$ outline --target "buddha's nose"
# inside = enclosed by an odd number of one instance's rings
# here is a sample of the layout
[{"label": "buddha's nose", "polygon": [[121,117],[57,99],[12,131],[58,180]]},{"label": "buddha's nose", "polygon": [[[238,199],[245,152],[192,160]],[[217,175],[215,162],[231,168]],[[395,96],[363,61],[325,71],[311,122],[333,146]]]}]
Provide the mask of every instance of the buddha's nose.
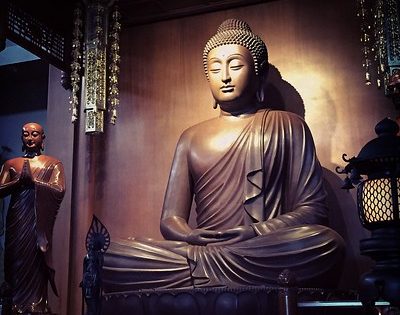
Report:
[{"label": "buddha's nose", "polygon": [[222,76],[222,82],[226,84],[227,83],[231,81],[231,76],[230,78],[229,72],[225,72]]},{"label": "buddha's nose", "polygon": [[222,67],[222,74],[221,72],[222,77],[221,79],[224,84],[225,84],[231,81],[231,79],[228,66],[224,67]]}]

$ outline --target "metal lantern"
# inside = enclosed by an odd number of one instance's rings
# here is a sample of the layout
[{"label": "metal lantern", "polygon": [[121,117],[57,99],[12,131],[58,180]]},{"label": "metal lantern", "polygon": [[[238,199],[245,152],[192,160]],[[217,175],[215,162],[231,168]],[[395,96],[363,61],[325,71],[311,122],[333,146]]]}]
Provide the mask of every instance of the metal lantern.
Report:
[{"label": "metal lantern", "polygon": [[398,224],[399,220],[399,206],[398,202],[400,178],[389,178],[371,179],[361,183],[358,188],[358,206],[360,213],[360,217],[364,226],[369,229],[373,229],[375,227],[389,225]]},{"label": "metal lantern", "polygon": [[399,206],[400,184],[400,146],[399,127],[397,123],[389,118],[385,118],[375,126],[375,131],[378,137],[368,142],[361,150],[358,156],[348,159],[343,154],[343,159],[348,163],[343,170],[335,169],[339,173],[346,174],[345,183],[342,188],[349,189],[357,185],[357,200],[360,219],[363,226],[371,231],[371,237],[360,241],[360,253],[370,257],[377,263],[372,271],[363,275],[360,282],[360,298],[364,305],[372,307],[377,300],[382,299],[387,301],[396,306],[400,306],[400,227]]}]

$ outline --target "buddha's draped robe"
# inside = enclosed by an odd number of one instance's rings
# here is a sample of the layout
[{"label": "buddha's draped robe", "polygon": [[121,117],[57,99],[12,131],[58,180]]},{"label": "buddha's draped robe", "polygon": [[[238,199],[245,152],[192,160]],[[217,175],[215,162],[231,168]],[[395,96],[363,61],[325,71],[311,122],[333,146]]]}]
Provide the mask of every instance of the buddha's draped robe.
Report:
[{"label": "buddha's draped robe", "polygon": [[36,183],[30,187],[16,189],[11,196],[6,222],[5,251],[5,280],[11,287],[15,312],[47,312],[47,286],[49,281],[56,294],[57,294],[54,282],[54,270],[51,264],[51,242],[53,227],[58,210],[64,194],[63,183],[50,182],[54,168],[62,168],[61,162],[51,158],[40,168],[31,166],[32,175]]},{"label": "buddha's draped robe", "polygon": [[[223,230],[243,225],[252,225],[258,237],[228,245],[211,244],[206,246],[197,246],[175,241],[131,240],[113,243],[105,256],[103,271],[105,292],[120,292],[148,288],[223,286],[275,284],[280,273],[285,269],[292,270],[300,284],[313,283],[337,266],[343,255],[343,240],[337,233],[327,227],[327,212],[321,167],[316,157],[314,145],[309,129],[303,120],[295,114],[278,111],[261,110],[257,112],[223,157],[198,178],[193,179],[197,216],[197,227],[213,230]],[[187,255],[180,255],[183,248]]]}]

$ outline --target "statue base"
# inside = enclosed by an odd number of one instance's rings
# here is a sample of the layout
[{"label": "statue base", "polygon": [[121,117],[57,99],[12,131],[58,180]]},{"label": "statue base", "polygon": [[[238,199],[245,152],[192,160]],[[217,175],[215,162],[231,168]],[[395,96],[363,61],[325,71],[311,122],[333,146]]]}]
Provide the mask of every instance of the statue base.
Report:
[{"label": "statue base", "polygon": [[[320,289],[252,286],[235,288],[217,287],[194,289],[147,290],[128,292],[121,294],[103,294],[101,315],[127,315],[131,314],[140,315],[219,315],[225,314],[234,315],[303,315],[338,314],[338,308],[321,307],[321,301],[357,301],[357,292],[353,291],[324,290]],[[356,306],[346,306],[340,307],[340,311],[350,315],[359,315],[364,314],[361,303]],[[287,295],[288,289],[293,291]]]}]

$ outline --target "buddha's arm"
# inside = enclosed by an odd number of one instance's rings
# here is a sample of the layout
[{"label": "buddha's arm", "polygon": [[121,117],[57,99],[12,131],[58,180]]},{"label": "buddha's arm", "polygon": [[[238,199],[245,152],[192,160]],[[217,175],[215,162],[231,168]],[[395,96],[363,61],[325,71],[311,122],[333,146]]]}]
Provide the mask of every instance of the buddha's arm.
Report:
[{"label": "buddha's arm", "polygon": [[188,224],[193,196],[193,182],[188,161],[188,153],[190,145],[190,133],[184,132],[179,141],[175,152],[164,201],[160,224],[160,230],[165,239],[178,241],[182,241],[197,245],[205,245],[217,242],[221,242],[233,237],[232,233],[224,235],[219,231],[214,231],[202,229],[192,229]]},{"label": "buddha's arm", "polygon": [[[251,224],[258,234],[265,234],[286,227],[313,224],[327,224],[327,208],[325,202],[326,194],[323,185],[323,175],[321,166],[316,156],[314,142],[308,127],[303,120],[291,118],[290,123],[284,126],[291,131],[286,133],[285,154],[282,164],[282,181],[276,181],[280,186],[280,199],[281,214],[273,218],[262,222]],[[269,187],[268,181],[266,184],[266,191],[274,189]]]},{"label": "buddha's arm", "polygon": [[[53,230],[58,210],[63,199],[65,191],[65,183],[63,166],[61,162],[50,158],[46,160],[41,171],[44,172],[45,176],[39,176],[34,179],[35,189],[36,216],[37,238],[38,245],[43,253],[49,250],[51,242]],[[48,171],[50,176],[46,176]],[[44,181],[43,178],[47,178]]]},{"label": "buddha's arm", "polygon": [[252,225],[257,234],[261,235],[287,227],[318,224],[327,225],[327,208],[325,202],[325,196],[326,196],[322,181],[322,170],[320,169],[319,164],[311,167],[314,169],[305,179],[300,179],[299,185],[289,185],[292,187],[288,190],[292,195],[292,199],[283,211],[284,213],[274,218],[258,223]]},{"label": "buddha's arm", "polygon": [[19,177],[17,176],[12,176],[11,174],[13,171],[8,161],[2,166],[2,169],[0,175],[0,198],[3,198],[8,195],[12,193],[19,183]]},{"label": "buddha's arm", "polygon": [[269,233],[286,227],[290,227],[304,225],[309,225],[318,224],[327,225],[327,219],[326,206],[322,204],[318,205],[318,204],[308,205],[303,205],[299,206],[291,211],[268,220],[252,224],[252,226],[258,235],[268,234]]},{"label": "buddha's arm", "polygon": [[38,179],[37,178],[34,180],[36,185],[49,189],[56,193],[63,195],[65,191],[65,179],[63,166],[61,162],[58,162],[54,167],[50,178],[48,182]]},{"label": "buddha's arm", "polygon": [[187,223],[189,218],[193,195],[192,189],[193,185],[187,160],[187,156],[190,140],[188,134],[184,133],[179,140],[176,148],[170,173],[161,216],[160,227],[161,232],[165,239],[171,240],[186,241],[187,236],[191,233],[192,230]]}]

